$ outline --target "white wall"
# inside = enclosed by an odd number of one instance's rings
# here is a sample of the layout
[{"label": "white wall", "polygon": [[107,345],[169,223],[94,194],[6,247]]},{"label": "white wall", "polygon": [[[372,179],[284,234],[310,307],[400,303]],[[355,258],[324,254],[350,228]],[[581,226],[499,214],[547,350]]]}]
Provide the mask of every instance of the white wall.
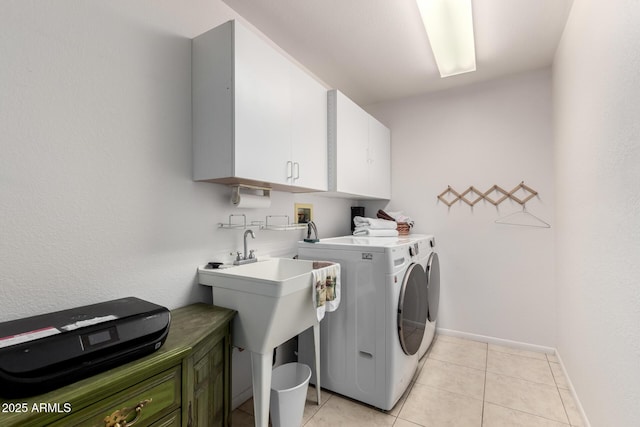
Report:
[{"label": "white wall", "polygon": [[640,426],[640,244],[640,25],[640,3],[629,1],[602,2],[582,0],[575,1],[553,66],[556,157],[557,276],[559,303],[559,325],[558,350],[592,426]]},{"label": "white wall", "polygon": [[[0,1],[0,321],[133,295],[172,308],[210,299],[210,289],[197,284],[196,267],[211,260],[230,260],[229,252],[242,248],[242,231],[217,229],[217,223],[226,221],[231,212],[247,213],[249,220],[263,220],[266,214],[294,214],[294,202],[313,203],[316,222],[322,237],[349,233],[350,201],[274,192],[272,208],[261,210],[238,210],[231,207],[229,187],[191,181],[191,38],[237,15],[219,0],[176,1],[126,0],[95,1],[63,0],[54,1]],[[261,231],[251,245],[259,254],[293,255],[303,232]]]},{"label": "white wall", "polygon": [[[540,193],[526,205],[528,210],[555,226],[553,216],[554,187],[553,183],[551,89],[550,70],[542,70],[500,80],[403,100],[369,106],[369,111],[392,129],[392,197],[388,210],[402,210],[416,220],[415,232],[435,234],[441,265],[441,302],[438,327],[475,334],[555,348],[555,303],[553,243],[554,228],[548,229],[497,225],[494,220],[521,209],[515,202],[503,202],[498,209],[487,202],[480,202],[472,209],[461,201],[448,208],[435,197],[450,185],[459,192],[472,185],[484,192],[496,184],[509,191],[522,181]],[[376,203],[367,203],[367,215],[375,215]]]}]

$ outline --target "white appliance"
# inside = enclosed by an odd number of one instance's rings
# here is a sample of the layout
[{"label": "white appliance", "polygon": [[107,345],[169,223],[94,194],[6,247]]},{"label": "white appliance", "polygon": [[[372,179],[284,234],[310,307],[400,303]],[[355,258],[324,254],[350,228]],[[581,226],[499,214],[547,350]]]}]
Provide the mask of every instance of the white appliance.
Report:
[{"label": "white appliance", "polygon": [[[435,314],[432,326],[429,320],[429,313],[427,276],[424,269],[435,244],[432,236],[413,235],[394,238],[347,236],[320,240],[316,243],[299,242],[298,253],[300,259],[333,261],[341,264],[341,302],[338,310],[326,314],[320,325],[321,383],[324,388],[385,410],[391,410],[410,383],[416,370],[421,348],[426,352],[429,343],[423,344],[426,337],[431,342],[435,328]],[[307,332],[299,337],[299,361],[313,367],[313,336]],[[437,302],[434,309],[437,314]]]},{"label": "white appliance", "polygon": [[[439,258],[435,248],[435,238],[432,236],[415,235],[414,249],[416,257],[413,261],[420,264],[425,272],[427,284],[426,304],[421,306],[427,308],[427,321],[425,324],[424,336],[418,352],[419,359],[424,356],[432,343],[435,336],[437,316],[438,312],[440,287],[440,279]],[[421,295],[419,299],[420,304],[424,304],[425,296]]]}]

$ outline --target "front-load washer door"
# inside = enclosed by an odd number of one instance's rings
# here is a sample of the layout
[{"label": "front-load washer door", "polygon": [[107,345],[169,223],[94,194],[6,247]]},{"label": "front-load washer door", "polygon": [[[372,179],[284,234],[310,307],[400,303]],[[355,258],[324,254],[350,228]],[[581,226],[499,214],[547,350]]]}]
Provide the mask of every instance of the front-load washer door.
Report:
[{"label": "front-load washer door", "polygon": [[408,355],[414,355],[419,349],[423,339],[428,315],[427,310],[427,278],[424,270],[420,264],[412,263],[408,268],[403,279],[398,306],[398,316],[397,320],[398,324],[399,338],[403,351]]},{"label": "front-load washer door", "polygon": [[440,284],[440,276],[439,259],[437,253],[433,252],[430,256],[426,267],[428,303],[428,320],[431,322],[435,322],[437,318],[439,302]]}]

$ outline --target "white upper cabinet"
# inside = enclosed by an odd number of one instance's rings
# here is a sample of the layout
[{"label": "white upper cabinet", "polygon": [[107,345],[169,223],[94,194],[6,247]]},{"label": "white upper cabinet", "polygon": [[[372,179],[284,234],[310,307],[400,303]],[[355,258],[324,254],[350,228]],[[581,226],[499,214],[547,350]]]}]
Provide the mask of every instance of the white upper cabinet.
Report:
[{"label": "white upper cabinet", "polygon": [[390,130],[376,119],[370,116],[368,121],[369,129],[369,151],[368,155],[369,171],[369,179],[372,196],[387,199],[391,199],[391,170],[390,166],[391,152],[391,148],[390,143],[391,139]]},{"label": "white upper cabinet", "polygon": [[290,161],[291,147],[291,89],[289,72],[291,64],[288,60],[273,49],[264,41],[236,22],[234,26],[235,32],[234,44],[235,72],[234,80],[235,134],[235,167],[234,176],[244,178],[266,181],[270,183],[288,184],[286,162]]},{"label": "white upper cabinet", "polygon": [[311,78],[302,70],[294,66],[291,70],[291,80],[293,89],[292,96],[292,146],[291,156],[293,163],[292,185],[300,187],[324,190],[328,190],[327,141],[327,89]]},{"label": "white upper cabinet", "polygon": [[327,135],[326,88],[257,35],[235,21],[230,21],[195,38],[192,45],[192,60],[194,180],[218,182],[227,184],[240,183],[271,186],[277,189],[294,191],[327,190]]},{"label": "white upper cabinet", "polygon": [[390,162],[390,130],[383,125],[342,93],[336,90],[328,91],[329,154],[329,190],[359,197],[374,199],[391,199]]}]

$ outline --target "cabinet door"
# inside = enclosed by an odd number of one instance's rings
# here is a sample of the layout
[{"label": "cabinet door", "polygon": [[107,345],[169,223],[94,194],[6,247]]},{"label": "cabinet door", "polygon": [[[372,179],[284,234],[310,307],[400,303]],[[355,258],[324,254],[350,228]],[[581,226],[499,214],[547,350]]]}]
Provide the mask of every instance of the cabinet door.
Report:
[{"label": "cabinet door", "polygon": [[367,195],[369,186],[368,161],[369,156],[368,149],[369,116],[364,110],[340,92],[337,92],[336,103],[337,114],[335,135],[337,144],[336,151],[336,191],[358,195]]},{"label": "cabinet door", "polygon": [[291,139],[291,99],[289,77],[290,63],[285,57],[268,45],[266,41],[235,22],[234,57],[235,72],[234,77],[235,98],[234,115],[234,162],[235,168],[234,175],[238,177],[275,183],[286,184],[292,168],[286,163],[290,161]]},{"label": "cabinet door", "polygon": [[188,408],[190,420],[193,427],[208,427],[223,426],[230,415],[225,412],[227,406],[225,402],[230,398],[227,393],[229,379],[226,364],[228,358],[226,351],[228,344],[227,337],[218,341],[212,348],[205,352],[195,351],[193,367],[193,401],[188,404],[192,406]]},{"label": "cabinet door", "polygon": [[372,117],[369,117],[369,178],[370,188],[368,196],[385,199],[391,199],[391,148],[390,144],[391,138],[389,129]]},{"label": "cabinet door", "polygon": [[291,69],[292,120],[292,160],[295,164],[291,184],[297,186],[317,190],[326,191],[328,186],[327,173],[327,90],[320,84],[298,67],[292,64]]},{"label": "cabinet door", "polygon": [[227,178],[234,174],[233,155],[233,104],[233,36],[234,26],[233,22],[227,22],[193,39],[192,44],[192,112],[193,146],[193,177],[195,181]]}]

